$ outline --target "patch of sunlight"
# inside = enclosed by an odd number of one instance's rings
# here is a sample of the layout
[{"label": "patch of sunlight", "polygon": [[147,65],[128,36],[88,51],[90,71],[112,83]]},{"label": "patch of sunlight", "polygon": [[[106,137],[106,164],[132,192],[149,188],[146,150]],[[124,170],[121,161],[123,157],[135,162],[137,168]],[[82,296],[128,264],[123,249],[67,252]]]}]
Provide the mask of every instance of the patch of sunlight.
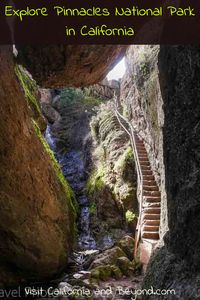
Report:
[{"label": "patch of sunlight", "polygon": [[107,78],[109,80],[118,80],[123,77],[124,73],[125,75],[126,67],[125,62],[125,58],[124,58],[108,73]]}]

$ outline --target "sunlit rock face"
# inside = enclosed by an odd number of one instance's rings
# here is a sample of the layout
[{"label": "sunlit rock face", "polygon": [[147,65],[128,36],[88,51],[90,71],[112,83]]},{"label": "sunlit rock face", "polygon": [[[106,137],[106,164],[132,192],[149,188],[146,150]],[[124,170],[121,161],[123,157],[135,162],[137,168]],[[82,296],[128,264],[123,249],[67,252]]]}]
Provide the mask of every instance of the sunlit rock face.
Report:
[{"label": "sunlit rock face", "polygon": [[18,46],[18,62],[26,67],[40,86],[47,88],[54,88],[70,86],[81,86],[90,85],[101,81],[114,66],[122,57],[126,50],[127,46],[115,45],[54,45],[50,46]]},{"label": "sunlit rock face", "polygon": [[[154,172],[158,171],[157,179],[161,190],[162,200],[161,215],[161,238],[164,234],[164,246],[155,253],[149,266],[145,279],[143,287],[147,289],[152,287],[160,289],[175,289],[176,295],[155,296],[142,296],[145,300],[150,298],[154,300],[163,299],[171,300],[178,299],[187,300],[199,299],[199,285],[200,270],[199,266],[200,258],[199,254],[200,248],[200,233],[199,229],[200,223],[200,207],[199,203],[200,185],[199,165],[200,133],[199,127],[200,111],[199,93],[200,89],[200,47],[178,46],[163,47],[144,45],[140,46],[131,46],[127,53],[126,59],[128,66],[126,74],[121,83],[121,103],[125,113],[132,121],[139,131],[140,135],[144,138],[152,168]],[[168,228],[169,232],[165,235]]]}]

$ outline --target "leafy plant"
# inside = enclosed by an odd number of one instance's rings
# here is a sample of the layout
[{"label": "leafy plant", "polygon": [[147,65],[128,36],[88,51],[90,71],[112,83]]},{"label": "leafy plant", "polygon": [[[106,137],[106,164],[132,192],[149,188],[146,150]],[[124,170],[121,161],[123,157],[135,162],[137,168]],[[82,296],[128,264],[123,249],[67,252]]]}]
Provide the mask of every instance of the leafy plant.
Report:
[{"label": "leafy plant", "polygon": [[135,220],[136,216],[132,211],[128,210],[127,210],[125,214],[127,224],[128,223],[130,223]]},{"label": "leafy plant", "polygon": [[97,207],[95,202],[91,202],[89,208],[90,215],[95,215],[97,211]]},{"label": "leafy plant", "polygon": [[98,171],[93,172],[88,180],[87,185],[87,190],[88,194],[92,194],[93,192],[101,190],[104,186],[105,185],[104,180],[104,170],[103,165],[102,167],[97,170]]}]

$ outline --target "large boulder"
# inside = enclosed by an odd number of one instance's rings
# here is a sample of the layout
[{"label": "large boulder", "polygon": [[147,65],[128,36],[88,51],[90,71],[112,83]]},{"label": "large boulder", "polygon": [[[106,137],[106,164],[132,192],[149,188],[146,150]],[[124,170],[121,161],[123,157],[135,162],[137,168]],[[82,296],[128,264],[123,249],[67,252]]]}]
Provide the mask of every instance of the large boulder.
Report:
[{"label": "large boulder", "polygon": [[0,101],[0,163],[1,167],[0,182],[0,255],[0,286],[9,286],[18,284],[24,280],[44,280],[51,277],[59,272],[66,266],[68,254],[71,250],[73,242],[74,222],[74,215],[73,208],[71,204],[70,191],[67,186],[62,184],[62,178],[48,156],[34,129],[29,113],[28,106],[15,74],[11,46],[1,46],[0,49]]},{"label": "large boulder", "polygon": [[52,90],[44,89],[39,89],[40,99],[39,99],[41,107],[42,113],[46,119],[47,119],[50,124],[52,124],[57,121],[59,121],[61,117],[59,113],[56,109],[54,109],[52,105],[53,97],[51,91]]},{"label": "large boulder", "polygon": [[37,83],[43,87],[50,88],[70,86],[80,86],[91,85],[101,81],[114,66],[123,56],[127,47],[128,46],[116,45],[49,45],[47,46],[18,46],[18,62],[26,67],[33,76]]},{"label": "large boulder", "polygon": [[134,247],[135,243],[134,239],[130,236],[127,235],[123,237],[117,244],[117,246],[119,246],[124,252],[130,260],[133,260],[134,252]]},{"label": "large boulder", "polygon": [[125,256],[125,253],[117,246],[110,249],[108,249],[102,253],[97,256],[90,266],[90,269],[92,269],[99,266],[104,265],[110,265],[115,264],[118,258],[121,257]]}]

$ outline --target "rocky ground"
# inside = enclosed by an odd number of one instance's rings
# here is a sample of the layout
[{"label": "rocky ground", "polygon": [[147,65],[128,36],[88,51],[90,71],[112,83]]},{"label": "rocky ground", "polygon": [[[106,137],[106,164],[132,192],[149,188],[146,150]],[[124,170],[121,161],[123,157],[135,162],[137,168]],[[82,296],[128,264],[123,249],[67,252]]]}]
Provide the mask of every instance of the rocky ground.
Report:
[{"label": "rocky ground", "polygon": [[62,277],[54,291],[59,293],[59,296],[54,298],[62,300],[68,299],[75,300],[101,300],[105,299],[109,300],[113,299],[117,300],[124,299],[131,299],[132,295],[134,296],[135,291],[141,287],[141,282],[143,278],[141,274],[141,265],[133,259],[134,244],[134,240],[131,236],[126,236],[114,245],[116,246],[104,251],[92,250],[77,252],[71,257],[71,261],[69,267],[71,271]]}]

